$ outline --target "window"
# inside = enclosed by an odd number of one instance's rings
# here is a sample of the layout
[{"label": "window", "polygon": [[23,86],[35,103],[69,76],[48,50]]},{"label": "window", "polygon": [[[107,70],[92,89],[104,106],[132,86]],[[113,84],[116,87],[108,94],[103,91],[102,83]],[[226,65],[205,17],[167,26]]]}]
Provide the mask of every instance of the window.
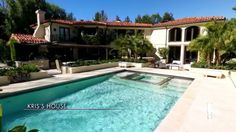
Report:
[{"label": "window", "polygon": [[96,35],[97,31],[97,28],[83,28],[83,33],[86,35]]},{"label": "window", "polygon": [[60,41],[69,41],[70,39],[70,29],[66,27],[60,27],[59,30],[59,37]]},{"label": "window", "polygon": [[169,34],[169,42],[174,42],[181,41],[182,33],[182,32],[181,28],[172,28],[174,29],[170,29]]},{"label": "window", "polygon": [[198,37],[198,36],[200,32],[200,31],[199,27],[195,26],[190,26],[192,27],[188,27],[185,31],[186,31],[185,36],[185,41],[190,41]]}]

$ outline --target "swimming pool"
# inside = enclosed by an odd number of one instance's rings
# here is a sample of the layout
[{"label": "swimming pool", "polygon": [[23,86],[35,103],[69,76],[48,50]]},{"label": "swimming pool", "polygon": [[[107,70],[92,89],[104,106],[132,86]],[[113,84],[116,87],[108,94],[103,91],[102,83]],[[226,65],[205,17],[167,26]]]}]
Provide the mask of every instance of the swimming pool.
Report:
[{"label": "swimming pool", "polygon": [[[55,86],[37,91],[0,99],[0,104],[2,104],[4,108],[4,113],[3,120],[4,132],[16,125],[25,124],[29,128],[36,128],[43,132],[65,132],[63,131],[70,132],[78,131],[89,132],[100,131],[104,132],[111,131],[118,132],[123,131],[150,132],[154,130],[169,111],[178,99],[183,94],[187,87],[191,84],[192,80],[169,76],[158,75],[143,73],[125,71],[125,72],[109,74],[101,76],[80,80]],[[61,110],[23,110],[27,108],[27,104],[57,104],[55,103],[66,104],[67,109]]]}]

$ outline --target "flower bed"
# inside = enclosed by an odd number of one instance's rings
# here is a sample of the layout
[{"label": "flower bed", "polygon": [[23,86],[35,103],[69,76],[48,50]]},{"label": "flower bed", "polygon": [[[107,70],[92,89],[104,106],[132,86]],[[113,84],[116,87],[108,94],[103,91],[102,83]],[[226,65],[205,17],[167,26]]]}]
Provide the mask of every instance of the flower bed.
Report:
[{"label": "flower bed", "polygon": [[43,78],[48,77],[47,72],[38,72],[40,71],[36,66],[31,64],[26,64],[28,65],[23,65],[19,67],[6,69],[0,69],[0,81],[1,81],[0,85],[7,85],[5,84],[20,82],[32,80],[39,79]]},{"label": "flower bed", "polygon": [[206,68],[211,69],[226,70],[236,70],[236,62],[234,61],[230,61],[225,64],[223,65],[209,65],[205,62],[201,62],[195,63],[192,64],[191,67],[196,68]]},{"label": "flower bed", "polygon": [[89,71],[102,69],[116,67],[118,66],[118,62],[109,62],[111,63],[96,64],[88,65],[84,66],[80,66],[74,67],[66,66],[62,67],[62,73],[66,74],[68,73],[70,74],[84,72]]},{"label": "flower bed", "polygon": [[25,65],[32,64],[36,65],[36,66],[41,68],[42,69],[46,69],[44,70],[49,69],[49,60],[45,60],[41,59],[43,60],[38,60],[24,61],[15,61],[16,67],[19,67]]},{"label": "flower bed", "polygon": [[119,64],[119,67],[126,67],[124,68],[130,67],[134,67],[139,68],[146,67],[149,65],[146,63],[141,63],[129,62],[125,62],[121,61],[123,62],[119,62],[118,66]]}]

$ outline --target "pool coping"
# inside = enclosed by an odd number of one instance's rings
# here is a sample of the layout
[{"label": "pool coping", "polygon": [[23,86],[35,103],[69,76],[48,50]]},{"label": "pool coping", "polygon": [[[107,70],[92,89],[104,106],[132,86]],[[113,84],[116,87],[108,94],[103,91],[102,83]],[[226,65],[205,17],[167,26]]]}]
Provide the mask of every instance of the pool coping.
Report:
[{"label": "pool coping", "polygon": [[[177,129],[181,127],[182,120],[183,122],[185,115],[186,117],[187,112],[190,108],[193,103],[194,99],[196,96],[196,89],[195,84],[196,86],[199,80],[198,79],[194,79],[192,83],[189,85],[181,96],[172,107],[167,114],[157,126],[156,125],[155,132],[162,132],[167,130],[168,132],[171,128],[172,130],[170,131],[179,130]],[[175,125],[175,127],[169,128],[169,126],[167,127],[165,123],[167,121],[171,119],[169,118],[173,118],[173,114],[175,116],[175,120],[176,120],[180,121],[175,124],[171,124],[174,125]],[[183,107],[184,105],[184,109],[183,109],[179,107]],[[181,114],[179,113],[176,112],[181,112]],[[178,110],[181,109],[181,111]],[[191,91],[193,90],[194,92]],[[191,98],[190,96],[191,94]]]},{"label": "pool coping", "polygon": [[69,80],[65,80],[51,84],[42,85],[40,86],[30,87],[26,89],[16,91],[12,92],[1,93],[3,91],[0,91],[0,96],[1,99],[14,96],[27,93],[41,90],[51,88],[51,87],[60,85],[65,84],[72,83],[78,81],[80,81],[96,77],[98,77],[111,74],[122,72],[127,70],[125,69],[120,69],[118,70],[112,71],[104,73],[96,74],[87,76],[87,77],[78,78]]},{"label": "pool coping", "polygon": [[118,73],[126,71],[129,72],[144,73],[154,75],[169,76],[173,76],[177,78],[185,79],[190,80],[194,80],[194,78],[188,77],[183,77],[174,75],[170,75],[157,73],[153,73],[142,71],[138,71],[130,69],[118,69],[120,70],[111,71],[103,73],[95,74],[90,76],[79,78],[68,80],[66,80],[58,82],[51,84],[42,85],[40,86],[30,87],[26,89],[16,91],[8,93],[0,93],[0,98],[5,98],[14,96],[18,95],[32,92],[41,90],[50,88],[56,86],[64,84],[72,83],[78,81],[80,81],[96,77],[98,77],[111,74]]}]

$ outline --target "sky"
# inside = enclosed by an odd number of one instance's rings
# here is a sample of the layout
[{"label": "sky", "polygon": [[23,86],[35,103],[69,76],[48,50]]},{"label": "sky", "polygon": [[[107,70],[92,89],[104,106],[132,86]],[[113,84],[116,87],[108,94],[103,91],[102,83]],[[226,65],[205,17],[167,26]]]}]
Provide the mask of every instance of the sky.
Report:
[{"label": "sky", "polygon": [[135,18],[139,13],[141,15],[158,13],[162,15],[165,12],[169,12],[173,13],[175,19],[179,18],[199,16],[224,16],[227,18],[231,18],[236,17],[236,13],[232,9],[232,7],[236,6],[236,0],[48,0],[48,2],[55,4],[63,8],[68,12],[72,12],[77,20],[83,19],[84,20],[92,20],[94,16],[95,12],[99,11],[104,10],[108,16],[108,20],[114,20],[117,14],[122,20],[127,16],[130,17],[133,22]]}]

